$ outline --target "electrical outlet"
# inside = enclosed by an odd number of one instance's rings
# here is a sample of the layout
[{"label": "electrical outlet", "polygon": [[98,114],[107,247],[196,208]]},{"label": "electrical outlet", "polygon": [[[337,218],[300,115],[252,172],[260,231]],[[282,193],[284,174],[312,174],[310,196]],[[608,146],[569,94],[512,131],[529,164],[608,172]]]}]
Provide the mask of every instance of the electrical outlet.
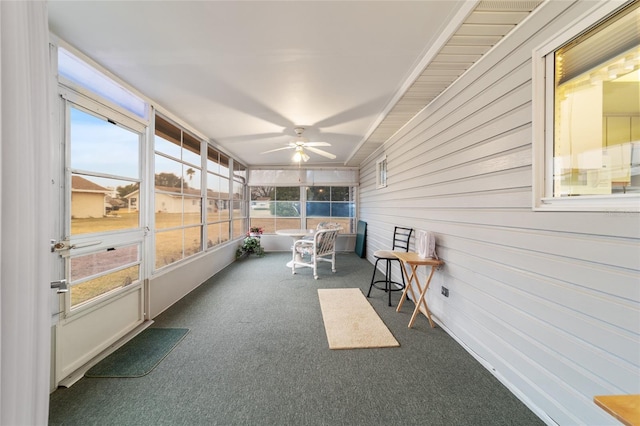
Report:
[{"label": "electrical outlet", "polygon": [[442,286],[441,289],[441,294],[446,297],[449,297],[449,289],[446,287]]}]

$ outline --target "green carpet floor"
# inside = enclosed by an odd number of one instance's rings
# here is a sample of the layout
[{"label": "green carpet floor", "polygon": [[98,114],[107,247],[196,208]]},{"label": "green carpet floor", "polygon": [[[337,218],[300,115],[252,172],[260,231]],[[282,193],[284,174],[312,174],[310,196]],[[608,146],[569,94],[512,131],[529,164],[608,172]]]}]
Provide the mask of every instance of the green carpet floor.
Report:
[{"label": "green carpet floor", "polygon": [[170,352],[184,337],[188,333],[188,329],[180,328],[148,328],[143,331],[107,357],[91,368],[85,373],[85,377],[96,377],[109,378],[118,377],[122,378],[143,376],[151,372]]},{"label": "green carpet floor", "polygon": [[441,328],[430,329],[427,319],[421,314],[411,330],[407,327],[414,304],[407,302],[399,314],[394,311],[401,292],[392,294],[393,307],[388,307],[386,292],[374,289],[368,300],[402,346],[395,348],[329,350],[317,294],[319,288],[358,287],[367,294],[373,266],[351,252],[337,255],[337,273],[331,273],[330,264],[320,265],[318,281],[313,279],[312,270],[307,268],[294,275],[285,266],[290,253],[269,253],[263,258],[249,257],[226,268],[155,319],[154,327],[187,328],[191,331],[151,373],[139,378],[125,379],[83,378],[70,388],[60,388],[50,395],[50,425],[450,425],[541,425],[541,421]]}]

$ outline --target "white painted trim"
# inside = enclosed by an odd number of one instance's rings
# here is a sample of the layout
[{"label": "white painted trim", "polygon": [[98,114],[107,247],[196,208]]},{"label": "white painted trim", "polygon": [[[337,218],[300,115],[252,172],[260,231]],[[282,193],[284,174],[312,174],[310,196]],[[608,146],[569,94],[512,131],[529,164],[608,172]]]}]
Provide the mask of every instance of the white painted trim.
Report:
[{"label": "white painted trim", "polygon": [[[388,166],[387,159],[386,155],[382,155],[384,156],[378,158],[376,162],[376,189],[387,188],[387,180]],[[384,174],[382,172],[384,166]]]},{"label": "white painted trim", "polygon": [[607,1],[601,1],[593,2],[593,7],[567,25],[561,30],[539,46],[535,51],[544,56],[554,51],[589,28],[605,18],[612,13],[621,8],[627,3],[630,3],[634,0],[609,0]]},{"label": "white painted trim", "polygon": [[449,21],[445,28],[440,32],[438,37],[416,65],[410,74],[372,124],[361,141],[357,145],[346,159],[345,164],[348,164],[373,133],[410,87],[421,74],[427,66],[437,55],[447,42],[455,33],[473,11],[480,0],[469,0],[464,2],[461,7]]},{"label": "white painted trim", "polygon": [[82,107],[92,112],[103,117],[116,120],[118,123],[138,132],[143,134],[147,126],[147,121],[124,109],[106,99],[102,98],[83,88],[75,85],[67,80],[62,79],[58,87],[58,92],[62,98]]},{"label": "white painted trim", "polygon": [[[133,118],[146,123],[150,126],[151,120],[154,110],[164,116],[170,119],[197,137],[202,139],[210,145],[221,152],[230,157],[237,158],[238,156],[217,144],[218,143],[192,127],[186,122],[169,110],[160,105],[154,100],[143,94],[135,88],[83,53],[76,48],[53,33],[50,33],[50,40],[56,47],[60,46],[67,50],[109,78],[147,103],[147,109],[148,117],[144,119],[107,100],[100,100],[104,103],[107,103],[115,110],[122,114],[129,115]],[[70,87],[79,93],[91,98],[95,96],[89,91],[63,78],[59,78],[65,85]]]},{"label": "white painted trim", "polygon": [[586,196],[566,198],[553,198],[553,127],[554,93],[553,78],[546,78],[554,75],[553,53],[571,40],[632,1],[615,0],[607,2],[596,2],[592,8],[573,21],[562,30],[551,37],[532,51],[532,207],[534,211],[594,211],[617,212],[640,212],[640,196],[615,194],[603,196]]},{"label": "white painted trim", "polygon": [[85,364],[66,377],[58,383],[58,386],[69,388],[75,383],[82,378],[89,369],[114,352],[154,323],[151,321],[145,321],[136,328],[115,342],[99,354],[90,360]]},{"label": "white painted trim", "polygon": [[50,33],[50,41],[56,45],[61,47],[70,52],[112,80],[144,101],[150,104],[152,101],[146,96],[111,72],[76,48],[53,33]]}]

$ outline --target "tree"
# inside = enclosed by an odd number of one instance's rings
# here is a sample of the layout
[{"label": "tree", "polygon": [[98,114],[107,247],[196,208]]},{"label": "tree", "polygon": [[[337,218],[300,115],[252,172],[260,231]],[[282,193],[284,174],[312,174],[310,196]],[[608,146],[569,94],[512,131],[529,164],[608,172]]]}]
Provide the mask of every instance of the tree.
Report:
[{"label": "tree", "polygon": [[155,175],[155,186],[162,186],[167,187],[180,188],[183,183],[183,178],[179,177],[172,173],[160,173]]},{"label": "tree", "polygon": [[255,200],[259,198],[266,198],[273,199],[275,194],[275,188],[268,186],[255,186],[251,188],[251,200]]},{"label": "tree", "polygon": [[124,186],[119,186],[116,188],[119,198],[124,198],[129,194],[139,189],[139,183],[134,183]]},{"label": "tree", "polygon": [[276,187],[276,195],[275,199],[278,201],[300,201],[300,187],[295,186],[293,187]]}]

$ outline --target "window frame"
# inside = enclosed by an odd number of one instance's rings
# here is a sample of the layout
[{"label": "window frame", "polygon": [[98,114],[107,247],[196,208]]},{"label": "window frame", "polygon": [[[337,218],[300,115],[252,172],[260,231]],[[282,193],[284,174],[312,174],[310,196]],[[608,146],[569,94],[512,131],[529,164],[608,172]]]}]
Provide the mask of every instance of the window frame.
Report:
[{"label": "window frame", "polygon": [[[303,187],[304,203],[305,204],[303,221],[305,228],[310,229],[316,227],[310,225],[309,222],[329,222],[340,223],[346,221],[349,225],[340,229],[340,234],[355,234],[356,224],[357,224],[356,215],[356,207],[357,187],[352,185],[316,185]],[[310,199],[309,192],[316,188],[325,188],[329,190],[329,195],[328,199],[322,200],[318,200]],[[309,214],[310,207],[316,204],[326,204],[329,209],[329,215],[323,215]],[[349,200],[345,201],[336,199],[334,197],[338,188],[346,188],[349,195]],[[347,206],[349,213],[353,212],[353,215],[342,216],[334,215],[334,209],[338,206]],[[353,209],[349,208],[353,204]]]},{"label": "window frame", "polygon": [[[239,237],[244,237],[245,233],[248,228],[249,218],[249,210],[247,176],[247,167],[234,160],[233,161],[233,167],[231,185],[232,189],[231,198],[231,238],[232,240]],[[236,191],[235,193],[236,184],[240,186],[239,198],[236,199]],[[238,206],[238,213],[236,216],[236,206]]]},{"label": "window frame", "polygon": [[376,164],[376,188],[379,189],[387,187],[387,183],[388,167],[386,154],[377,159]]},{"label": "window frame", "polygon": [[[299,220],[299,227],[307,229],[311,226],[308,223],[309,219],[319,221],[348,220],[350,224],[349,228],[343,228],[339,233],[347,235],[354,235],[357,222],[357,215],[358,193],[359,189],[358,185],[348,184],[319,184],[315,185],[293,185],[285,187],[283,186],[261,185],[248,185],[247,190],[251,194],[254,187],[272,187],[277,197],[269,202],[278,202],[277,195],[278,188],[299,188],[299,200],[293,201],[300,204],[300,213],[295,218]],[[320,201],[309,200],[308,195],[309,188],[324,187],[329,189],[331,194],[334,188],[348,188],[351,195],[353,200],[345,201],[332,200],[332,194],[328,200]],[[307,207],[309,202],[327,203],[330,207],[330,212],[329,216],[308,215]],[[333,205],[344,204],[351,204],[352,202],[354,206],[354,216],[335,216],[331,215],[331,209]],[[276,231],[280,229],[287,229],[287,227],[282,228],[278,227],[277,218],[288,219],[293,218],[288,216],[279,216],[275,215],[270,219],[274,220],[274,227]],[[252,216],[250,212],[249,217],[249,226],[260,226],[264,228],[261,224],[252,222],[255,219],[260,219],[260,217]],[[265,234],[275,235],[275,232],[269,232],[265,231]],[[253,200],[250,194],[249,199],[250,204]]]},{"label": "window frame", "polygon": [[[127,292],[142,285],[144,279],[142,270],[144,253],[143,222],[144,211],[138,209],[137,227],[101,230],[90,233],[73,233],[72,228],[73,220],[71,216],[72,200],[72,187],[71,180],[74,175],[96,178],[118,179],[144,186],[144,148],[147,142],[146,125],[141,119],[131,112],[119,109],[93,92],[80,93],[62,82],[58,84],[59,106],[63,119],[61,137],[64,142],[65,170],[69,171],[69,180],[66,184],[62,210],[70,209],[62,215],[64,222],[62,226],[64,238],[76,245],[74,252],[63,255],[67,273],[72,273],[71,264],[73,260],[91,254],[98,254],[109,248],[117,248],[136,245],[138,249],[138,260],[73,281],[69,275],[70,291],[65,294],[65,316],[70,317],[94,308],[115,295]],[[74,124],[71,113],[73,109],[138,135],[138,177],[115,175],[101,171],[71,167],[71,128]],[[115,287],[74,304],[74,287],[90,280],[110,275],[131,267],[138,267],[138,278],[130,284]]]},{"label": "window frame", "polygon": [[[161,112],[155,111],[152,129],[153,141],[153,155],[152,159],[153,169],[153,202],[153,242],[152,261],[150,265],[155,273],[205,251],[207,238],[205,230],[205,220],[202,207],[205,202],[204,192],[206,187],[203,183],[203,174],[207,172],[202,163],[203,159],[202,147],[205,142],[182,126]],[[179,191],[171,192],[161,189],[156,185],[157,163],[158,156],[181,165],[182,170],[185,166],[194,167],[200,174],[199,188],[194,190],[191,195],[188,190],[184,185],[184,177],[182,172],[179,177],[182,181]],[[181,224],[167,227],[159,228],[157,219],[158,209],[156,204],[159,193],[174,196],[180,195],[182,208],[181,212],[182,220]],[[158,241],[178,232],[182,232],[182,253],[180,258],[158,266]],[[165,134],[162,139],[180,148],[175,153],[165,152],[156,146],[156,141],[159,137],[158,117],[166,126],[170,126],[179,133],[172,135]],[[199,165],[195,164],[184,157],[183,150],[188,150],[193,153],[194,151],[185,146],[185,138],[190,138],[192,143],[196,142],[200,144]],[[199,200],[198,214],[199,222],[185,222],[185,207],[191,200]],[[193,250],[193,244],[190,250],[186,242],[186,235],[194,231],[195,229],[200,238],[199,247]],[[176,154],[180,155],[179,159]]]},{"label": "window frame", "polygon": [[569,42],[606,19],[616,12],[628,6],[632,1],[621,4],[617,2],[600,2],[537,48],[532,51],[532,144],[533,156],[532,160],[533,178],[532,185],[533,211],[569,211],[640,212],[640,194],[624,194],[590,195],[574,197],[553,197],[554,113],[554,53]]},{"label": "window frame", "polygon": [[[208,143],[203,153],[205,157],[206,171],[205,169],[206,195],[206,206],[204,210],[204,220],[207,237],[205,244],[205,250],[210,250],[233,239],[233,211],[232,194],[233,182],[231,170],[229,166],[230,160],[228,156]],[[229,214],[229,218],[222,218],[218,217],[210,219],[208,211],[212,201],[216,207],[226,203]],[[221,183],[226,179],[227,187],[227,198],[222,198],[222,194],[220,186],[214,189],[209,187],[208,182],[211,177],[219,179]],[[212,227],[218,226],[220,230],[226,225],[226,237],[219,233],[217,243],[212,243],[208,230]],[[226,175],[223,173],[225,164],[227,173]],[[210,170],[209,165],[214,165]],[[216,154],[214,158],[211,154]],[[226,159],[226,164],[222,161]],[[213,195],[217,192],[217,196]],[[212,245],[208,245],[211,241]]]}]

